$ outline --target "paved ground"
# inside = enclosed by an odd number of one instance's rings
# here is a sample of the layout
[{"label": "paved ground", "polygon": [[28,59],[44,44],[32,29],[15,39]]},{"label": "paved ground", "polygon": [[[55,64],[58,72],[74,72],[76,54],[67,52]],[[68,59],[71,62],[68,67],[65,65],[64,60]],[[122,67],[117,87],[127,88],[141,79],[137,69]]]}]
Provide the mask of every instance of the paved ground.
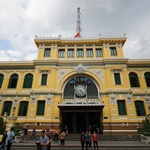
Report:
[{"label": "paved ground", "polygon": [[[100,141],[98,142],[99,146],[99,149],[102,150],[150,150],[150,144],[141,143],[140,141]],[[12,148],[12,150],[34,150],[38,149],[36,147],[36,141],[29,141],[29,140],[25,143],[13,143]],[[79,141],[66,141],[65,144],[66,145],[64,149],[65,150],[81,150],[81,146]],[[51,150],[58,150],[63,149],[59,147],[60,143],[58,142],[59,143],[52,142],[52,146]],[[94,149],[92,145],[92,147],[91,150],[93,150]]]}]

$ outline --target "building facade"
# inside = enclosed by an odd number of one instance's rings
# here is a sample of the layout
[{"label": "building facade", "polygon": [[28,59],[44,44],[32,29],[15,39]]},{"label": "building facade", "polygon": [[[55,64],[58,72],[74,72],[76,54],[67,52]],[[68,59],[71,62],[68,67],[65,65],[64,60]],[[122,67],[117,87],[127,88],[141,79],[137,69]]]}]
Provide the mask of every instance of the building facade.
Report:
[{"label": "building facade", "polygon": [[94,131],[98,127],[100,134],[136,134],[138,133],[137,129],[142,121],[149,113],[150,97],[150,60],[146,59],[139,59],[135,60],[126,58],[124,56],[123,47],[126,41],[126,37],[124,35],[119,37],[109,37],[89,38],[60,38],[62,37],[52,38],[36,37],[34,40],[38,50],[37,59],[32,61],[0,61],[0,114],[3,116],[8,129],[15,121],[29,126],[29,129],[35,128],[39,130],[47,128],[56,128],[63,129],[66,124],[68,126],[69,132],[76,133],[90,128]]}]

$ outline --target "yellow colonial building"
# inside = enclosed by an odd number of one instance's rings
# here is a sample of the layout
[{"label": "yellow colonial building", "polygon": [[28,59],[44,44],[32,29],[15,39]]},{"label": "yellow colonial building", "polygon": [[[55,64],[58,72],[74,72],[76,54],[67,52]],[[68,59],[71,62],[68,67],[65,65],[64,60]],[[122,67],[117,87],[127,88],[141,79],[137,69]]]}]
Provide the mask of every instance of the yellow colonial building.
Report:
[{"label": "yellow colonial building", "polygon": [[36,37],[34,41],[37,47],[37,59],[32,61],[0,61],[0,115],[4,117],[5,123],[7,123],[7,128],[11,127],[14,122],[19,122],[28,126],[31,131],[34,127],[37,130],[48,128],[56,128],[63,129],[66,124],[70,133],[78,133],[84,130],[90,129],[94,130],[99,129],[100,134],[136,134],[138,133],[137,129],[142,120],[149,114],[150,96],[150,59],[129,59],[124,57],[123,47],[126,41],[125,35],[122,36],[114,37],[105,37],[101,36],[97,38],[61,38],[61,36],[54,38]]}]

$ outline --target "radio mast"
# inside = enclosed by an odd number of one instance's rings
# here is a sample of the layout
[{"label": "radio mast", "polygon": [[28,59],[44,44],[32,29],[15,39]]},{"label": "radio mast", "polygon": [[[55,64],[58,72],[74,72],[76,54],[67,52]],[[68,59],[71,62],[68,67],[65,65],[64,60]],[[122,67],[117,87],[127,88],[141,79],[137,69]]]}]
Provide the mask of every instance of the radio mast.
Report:
[{"label": "radio mast", "polygon": [[81,26],[81,22],[80,17],[81,19],[80,15],[81,15],[80,11],[80,7],[78,7],[77,10],[77,20],[76,33],[79,35],[75,36],[81,38],[82,37],[81,30],[82,32]]}]

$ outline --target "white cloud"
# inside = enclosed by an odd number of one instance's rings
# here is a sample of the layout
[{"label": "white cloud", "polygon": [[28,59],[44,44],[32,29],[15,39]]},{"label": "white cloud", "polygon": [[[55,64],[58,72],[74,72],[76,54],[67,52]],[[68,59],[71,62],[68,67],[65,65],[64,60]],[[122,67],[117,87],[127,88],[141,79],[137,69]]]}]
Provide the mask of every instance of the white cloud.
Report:
[{"label": "white cloud", "polygon": [[1,22],[0,27],[0,40],[6,40],[10,42],[12,47],[8,47],[7,49],[1,48],[0,53],[0,60],[32,60],[36,58],[37,52],[37,48],[34,42],[34,35],[43,36],[55,36],[62,35],[62,37],[73,37],[76,31],[77,7],[80,6],[81,10],[81,24],[83,31],[82,33],[83,37],[97,37],[100,33],[103,35],[121,35],[125,33],[127,34],[127,41],[124,48],[125,57],[134,58],[149,58],[150,56],[149,45],[150,47],[150,31],[149,33],[150,20],[149,16],[150,12],[149,6],[150,2],[145,0],[142,1],[140,0],[133,1],[129,0],[95,0],[93,3],[93,0],[54,0],[15,0],[0,0],[0,18]]}]

